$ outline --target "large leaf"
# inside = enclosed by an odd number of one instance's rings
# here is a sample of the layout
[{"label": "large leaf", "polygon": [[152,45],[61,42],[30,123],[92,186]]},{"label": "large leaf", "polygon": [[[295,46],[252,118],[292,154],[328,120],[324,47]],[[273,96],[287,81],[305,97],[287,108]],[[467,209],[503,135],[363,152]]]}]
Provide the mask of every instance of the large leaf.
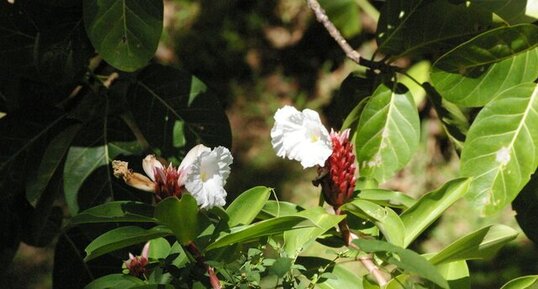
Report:
[{"label": "large leaf", "polygon": [[306,247],[313,241],[328,230],[332,228],[345,218],[345,216],[339,216],[327,213],[322,207],[317,207],[312,209],[308,209],[297,213],[297,216],[304,216],[313,222],[317,227],[298,229],[284,232],[284,245],[283,247],[286,252],[288,257],[294,258],[298,256],[305,247]]},{"label": "large leaf", "polygon": [[358,199],[356,199],[351,202],[345,204],[342,209],[357,216],[370,221],[374,223],[384,235],[388,242],[401,247],[404,245],[405,229],[404,225],[396,213],[391,209],[387,207],[381,207],[381,206],[369,201]]},{"label": "large leaf", "polygon": [[527,23],[531,23],[537,20],[535,19],[537,18],[527,15],[527,9],[531,9],[533,0],[518,1],[510,0],[472,0],[473,5],[479,9],[490,11],[498,15],[505,21],[510,24]]},{"label": "large leaf", "polygon": [[525,276],[514,279],[508,282],[500,288],[503,289],[534,289],[538,288],[538,275],[528,275],[530,276]]},{"label": "large leaf", "polygon": [[127,96],[127,100],[140,129],[146,138],[154,147],[158,147],[166,153],[174,155],[176,151],[171,137],[177,122],[183,122],[187,136],[193,136],[197,138],[192,142],[200,142],[211,147],[222,145],[227,147],[231,147],[231,130],[224,110],[214,93],[209,90],[201,81],[186,71],[159,65],[151,65],[145,69],[137,76],[137,80],[131,87]]},{"label": "large leaf", "polygon": [[463,3],[457,5],[445,0],[424,1],[420,0],[394,0],[386,2],[381,11],[377,31],[377,40],[380,51],[385,54],[398,56],[430,52],[438,52],[473,36],[490,22],[491,14],[474,9],[472,5],[468,6]]},{"label": "large leaf", "polygon": [[450,287],[450,288],[465,289],[471,289],[471,283],[469,271],[466,261],[462,260],[460,261],[452,262],[436,266],[441,275],[446,279]]},{"label": "large leaf", "polygon": [[119,289],[130,288],[137,285],[141,285],[145,284],[143,280],[134,276],[123,274],[112,274],[103,276],[94,280],[90,283],[85,286],[84,289]]},{"label": "large leaf", "polygon": [[411,158],[418,145],[420,132],[418,112],[409,91],[401,92],[402,88],[395,84],[390,88],[382,84],[375,91],[363,111],[359,123],[356,138],[356,144],[357,156],[362,176],[370,177],[383,181],[393,176],[395,172],[404,167]]},{"label": "large leaf", "polygon": [[289,202],[282,201],[268,200],[265,204],[263,208],[258,216],[258,218],[264,219],[268,219],[274,217],[293,215],[303,210],[303,208],[296,204]]},{"label": "large leaf", "polygon": [[499,211],[514,199],[523,187],[529,180],[532,173],[536,170],[538,163],[538,86],[533,83],[524,83],[506,90],[481,110],[470,128],[461,157],[461,174],[465,176],[474,177],[469,196],[478,208],[482,209],[483,213],[489,214]]},{"label": "large leaf", "polygon": [[109,231],[98,237],[87,246],[85,250],[87,255],[84,260],[88,261],[107,253],[136,244],[143,243],[150,240],[161,237],[164,237],[172,234],[172,231],[166,227],[162,226],[158,226],[148,229],[144,229],[137,226],[126,226],[124,227],[120,227]]},{"label": "large leaf", "polygon": [[381,258],[386,260],[387,262],[395,265],[406,272],[416,274],[434,283],[442,288],[449,288],[447,281],[443,277],[437,270],[437,268],[417,253],[413,251],[396,246],[386,242],[375,240],[358,239],[353,241],[359,248],[366,252],[382,253],[383,252],[387,254]]},{"label": "large leaf", "polygon": [[372,202],[377,203],[383,206],[393,207],[406,209],[412,206],[416,203],[416,200],[409,196],[401,192],[381,189],[365,189],[360,191],[358,198],[363,200],[367,200]]},{"label": "large leaf", "polygon": [[314,224],[308,219],[302,216],[295,215],[293,216],[289,216],[277,217],[259,222],[246,226],[232,228],[231,232],[223,234],[207,247],[206,250],[210,250],[242,242],[254,240],[260,237],[273,235],[282,233],[289,230],[310,227]]},{"label": "large leaf", "polygon": [[324,281],[315,285],[320,288],[323,289],[332,289],[351,288],[362,289],[362,279],[359,275],[354,272],[349,271],[342,266],[336,265],[329,274],[335,278],[328,278]]},{"label": "large leaf", "polygon": [[155,209],[155,218],[159,220],[159,222],[165,225],[171,229],[180,243],[185,245],[194,240],[201,231],[202,230],[201,226],[202,224],[197,202],[191,195],[185,194],[179,199],[172,197],[168,198],[160,202]]},{"label": "large leaf", "polygon": [[512,203],[512,208],[517,212],[516,220],[523,231],[528,238],[538,244],[538,174],[534,173],[531,178],[531,179],[525,186],[520,193]]},{"label": "large leaf", "polygon": [[538,76],[538,27],[530,24],[523,24],[510,27],[503,27],[488,31],[460,45],[444,55],[434,63],[434,68],[431,75],[436,90],[446,99],[457,104],[468,106],[482,106],[505,90],[523,82],[530,82],[535,80]]},{"label": "large leaf", "polygon": [[71,218],[70,223],[74,225],[91,223],[114,222],[156,222],[157,220],[153,217],[154,213],[154,207],[145,203],[130,201],[113,201],[88,209]]},{"label": "large leaf", "polygon": [[242,193],[239,197],[234,200],[226,210],[229,216],[229,220],[228,223],[230,227],[232,227],[240,224],[247,225],[251,223],[262,209],[266,203],[270,195],[271,189],[263,186],[259,186],[250,189]]},{"label": "large leaf", "polygon": [[39,165],[36,177],[31,180],[27,180],[26,185],[26,199],[35,206],[37,201],[45,190],[52,177],[62,162],[66,153],[71,143],[81,127],[80,124],[76,124],[67,128],[56,136],[49,144]]},{"label": "large leaf", "polygon": [[406,229],[406,234],[403,247],[406,247],[434,222],[443,212],[455,202],[465,195],[469,189],[470,179],[456,179],[447,183],[437,190],[429,193],[423,196],[410,208],[402,213],[400,217]]},{"label": "large leaf", "polygon": [[492,225],[478,230],[467,235],[457,240],[429,259],[430,262],[435,265],[448,263],[461,260],[480,259],[487,259],[491,257],[503,246],[517,237],[518,233],[517,231],[507,226],[501,225]]},{"label": "large leaf", "polygon": [[109,1],[103,0],[83,0],[84,23],[87,33],[93,45],[106,62],[117,68],[126,71],[133,71],[144,66],[150,60],[157,48],[163,25],[163,1],[127,0]]}]

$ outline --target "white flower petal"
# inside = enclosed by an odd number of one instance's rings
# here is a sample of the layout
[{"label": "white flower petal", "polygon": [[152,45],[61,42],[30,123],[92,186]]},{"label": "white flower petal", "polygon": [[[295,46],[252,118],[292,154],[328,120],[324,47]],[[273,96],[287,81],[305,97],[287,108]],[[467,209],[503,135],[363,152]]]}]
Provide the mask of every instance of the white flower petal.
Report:
[{"label": "white flower petal", "polygon": [[229,150],[224,147],[218,147],[210,151],[203,151],[192,163],[189,167],[188,173],[186,174],[185,187],[189,192],[197,201],[198,205],[202,208],[210,208],[216,206],[225,206],[225,198],[227,194],[224,188],[227,179],[230,173],[230,166],[233,162],[233,158]]},{"label": "white flower petal", "polygon": [[151,154],[146,156],[143,160],[142,165],[144,171],[149,178],[153,181],[155,181],[155,175],[154,177],[155,169],[156,168],[158,168],[163,169],[163,165],[156,159],[154,155]]},{"label": "white flower petal", "polygon": [[317,165],[323,166],[326,159],[332,154],[332,144],[327,130],[322,124],[318,113],[310,109],[306,109],[301,112],[290,106],[286,106],[276,111],[274,118],[275,123],[271,131],[272,144],[277,156],[299,161],[304,168],[311,167]]},{"label": "white flower petal", "polygon": [[202,144],[198,144],[189,151],[184,158],[178,168],[178,170],[182,170],[187,168],[188,167],[199,157],[202,152],[207,152],[211,151],[211,149]]}]

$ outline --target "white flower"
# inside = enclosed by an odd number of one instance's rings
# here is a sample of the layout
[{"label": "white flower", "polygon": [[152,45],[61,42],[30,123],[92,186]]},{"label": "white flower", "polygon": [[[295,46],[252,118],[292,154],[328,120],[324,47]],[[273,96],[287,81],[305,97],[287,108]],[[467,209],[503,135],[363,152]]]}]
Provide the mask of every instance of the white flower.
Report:
[{"label": "white flower", "polygon": [[285,106],[276,112],[274,117],[275,123],[271,131],[272,144],[277,156],[299,161],[304,168],[315,166],[315,165],[324,166],[326,159],[332,154],[332,144],[327,130],[322,124],[318,113],[309,109],[305,109],[301,112],[291,106]]},{"label": "white flower", "polygon": [[194,197],[201,208],[210,208],[216,206],[225,206],[225,198],[227,194],[224,188],[227,179],[230,173],[230,166],[233,162],[233,158],[230,152],[227,148],[220,146],[212,150],[202,145],[198,145],[191,150],[186,156],[179,168],[183,172],[185,189]]}]

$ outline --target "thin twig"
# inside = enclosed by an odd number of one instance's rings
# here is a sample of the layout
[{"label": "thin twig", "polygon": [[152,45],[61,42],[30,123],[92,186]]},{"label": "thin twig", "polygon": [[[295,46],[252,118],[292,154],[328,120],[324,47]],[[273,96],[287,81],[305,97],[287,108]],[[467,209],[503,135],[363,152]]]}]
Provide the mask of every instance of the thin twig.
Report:
[{"label": "thin twig", "polygon": [[[382,287],[386,285],[388,283],[386,279],[377,265],[373,262],[371,253],[369,255],[357,258],[361,263],[376,280],[378,284]],[[358,239],[358,236],[352,233],[351,234],[350,233],[352,241],[353,240]],[[351,242],[351,247],[356,248],[354,249],[360,250],[360,248],[354,244],[352,243]]]},{"label": "thin twig", "polygon": [[317,0],[306,0],[309,6],[315,14],[318,21],[323,24],[326,29],[329,33],[342,49],[345,53],[347,57],[353,61],[358,64],[361,58],[359,53],[352,48],[345,39],[340,32],[329,19],[324,9],[322,8]]}]

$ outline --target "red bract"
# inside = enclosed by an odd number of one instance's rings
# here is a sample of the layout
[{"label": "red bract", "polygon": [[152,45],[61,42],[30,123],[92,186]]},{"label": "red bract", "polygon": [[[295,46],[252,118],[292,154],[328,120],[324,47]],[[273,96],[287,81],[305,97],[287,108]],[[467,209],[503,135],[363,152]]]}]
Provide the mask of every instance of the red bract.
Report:
[{"label": "red bract", "polygon": [[184,189],[183,185],[179,183],[179,179],[181,175],[181,171],[178,171],[175,167],[169,166],[165,168],[156,167],[154,168],[155,186],[155,196],[158,201],[170,196],[174,196],[180,198],[182,193]]},{"label": "red bract", "polygon": [[340,133],[331,130],[330,136],[333,150],[331,155],[326,161],[324,167],[318,167],[318,177],[313,183],[317,186],[321,184],[323,193],[326,201],[336,209],[351,199],[354,190],[356,165],[355,167],[355,157],[352,145],[349,140],[349,128]]}]

